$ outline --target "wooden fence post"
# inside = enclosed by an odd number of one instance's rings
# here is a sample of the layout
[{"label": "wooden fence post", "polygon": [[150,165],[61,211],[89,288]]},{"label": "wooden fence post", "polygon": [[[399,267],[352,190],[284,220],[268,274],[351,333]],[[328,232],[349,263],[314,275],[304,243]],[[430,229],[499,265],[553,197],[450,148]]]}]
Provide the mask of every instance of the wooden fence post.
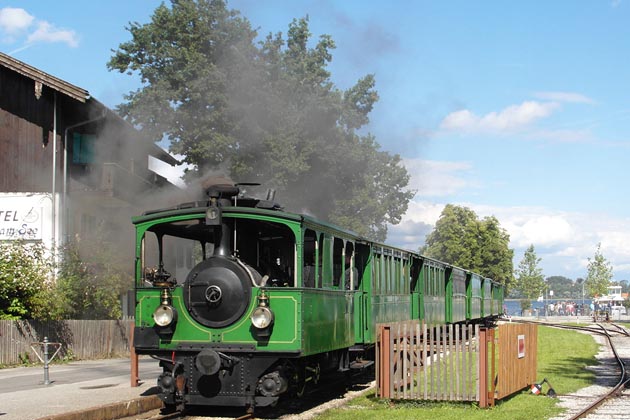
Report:
[{"label": "wooden fence post", "polygon": [[131,387],[135,387],[139,386],[139,381],[138,356],[135,351],[134,342],[134,327],[133,322],[130,329],[130,351],[131,373]]},{"label": "wooden fence post", "polygon": [[495,403],[496,387],[495,376],[496,378],[496,364],[495,333],[496,329],[491,327],[488,331],[488,339],[492,344],[488,347],[491,354],[491,362],[490,372],[491,370],[490,379],[490,389],[488,392],[488,404],[493,407]]},{"label": "wooden fence post", "polygon": [[379,378],[380,398],[391,398],[391,370],[393,367],[393,363],[391,359],[390,334],[390,326],[381,325],[379,328],[380,342],[380,350],[379,352],[380,356],[379,361],[380,366],[379,371],[380,375]]},{"label": "wooden fence post", "polygon": [[488,368],[487,363],[488,361],[487,328],[480,328],[479,333],[479,365],[478,363],[479,370],[478,374],[479,380],[479,405],[482,409],[488,407]]}]

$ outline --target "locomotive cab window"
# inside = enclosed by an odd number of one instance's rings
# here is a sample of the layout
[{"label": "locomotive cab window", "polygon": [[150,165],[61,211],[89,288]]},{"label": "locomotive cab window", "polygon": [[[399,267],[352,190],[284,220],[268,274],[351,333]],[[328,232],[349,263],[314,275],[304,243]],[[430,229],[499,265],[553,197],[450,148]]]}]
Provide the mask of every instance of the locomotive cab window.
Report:
[{"label": "locomotive cab window", "polygon": [[144,286],[154,284],[156,277],[164,281],[180,284],[184,282],[195,266],[213,256],[222,256],[238,262],[252,276],[252,282],[260,286],[283,287],[295,286],[295,265],[296,257],[295,236],[289,227],[281,223],[241,218],[224,217],[222,226],[207,226],[202,218],[155,224],[149,228],[142,241],[141,265]]}]

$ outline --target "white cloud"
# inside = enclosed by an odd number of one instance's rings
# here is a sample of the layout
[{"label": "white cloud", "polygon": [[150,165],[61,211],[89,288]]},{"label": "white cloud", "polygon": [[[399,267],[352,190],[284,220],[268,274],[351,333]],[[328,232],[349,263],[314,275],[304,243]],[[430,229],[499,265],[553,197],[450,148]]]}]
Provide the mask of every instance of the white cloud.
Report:
[{"label": "white cloud", "polygon": [[403,159],[403,163],[411,177],[410,179],[409,188],[417,191],[417,196],[443,196],[450,195],[467,188],[477,187],[469,174],[473,171],[470,163],[462,162],[434,161],[418,159]]},{"label": "white cloud", "polygon": [[579,103],[589,104],[593,104],[596,102],[594,100],[582,94],[571,92],[548,91],[550,92],[537,92],[533,95],[540,99],[556,102]]},{"label": "white cloud", "polygon": [[511,239],[514,245],[520,247],[526,247],[531,244],[535,244],[540,247],[548,247],[560,244],[564,244],[571,240],[575,235],[574,229],[569,221],[561,215],[535,215],[518,221],[509,220],[504,226],[510,233]]},{"label": "white cloud", "polygon": [[33,22],[35,18],[23,9],[17,8],[6,7],[1,9],[0,10],[0,32],[2,35],[5,42],[13,42],[15,36],[19,35],[27,30]]},{"label": "white cloud", "polygon": [[18,42],[21,37],[25,45],[19,48],[14,52],[22,50],[36,43],[63,43],[73,48],[79,46],[79,38],[75,31],[67,29],[61,29],[46,21],[37,19],[25,10],[20,8],[5,7],[0,10],[0,36],[5,43],[13,43]]},{"label": "white cloud", "polygon": [[548,102],[526,101],[518,105],[511,105],[498,112],[491,112],[483,116],[479,116],[468,110],[460,110],[452,113],[446,116],[440,125],[440,129],[451,131],[474,132],[504,132],[517,130],[532,124],[537,120],[547,117],[553,113],[560,105],[558,102]]},{"label": "white cloud", "polygon": [[74,30],[58,29],[53,25],[45,21],[38,21],[36,30],[27,37],[27,42],[30,43],[42,42],[49,43],[55,43],[57,42],[64,43],[71,47],[77,47],[79,43],[77,35]]}]

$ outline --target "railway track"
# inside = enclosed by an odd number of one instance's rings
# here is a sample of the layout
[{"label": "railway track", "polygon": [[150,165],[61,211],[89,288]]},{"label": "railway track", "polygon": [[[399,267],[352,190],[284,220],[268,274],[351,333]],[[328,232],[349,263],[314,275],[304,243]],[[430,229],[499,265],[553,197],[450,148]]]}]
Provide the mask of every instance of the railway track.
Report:
[{"label": "railway track", "polygon": [[546,325],[558,328],[571,329],[583,331],[596,335],[602,343],[607,343],[598,356],[602,360],[602,364],[596,368],[599,384],[581,390],[574,394],[559,396],[560,404],[568,409],[562,416],[556,417],[551,420],[570,420],[585,419],[589,420],[610,419],[630,419],[630,393],[625,390],[630,381],[627,375],[626,364],[630,363],[630,332],[620,325],[614,324],[597,324],[597,327],[578,327],[544,323]]}]

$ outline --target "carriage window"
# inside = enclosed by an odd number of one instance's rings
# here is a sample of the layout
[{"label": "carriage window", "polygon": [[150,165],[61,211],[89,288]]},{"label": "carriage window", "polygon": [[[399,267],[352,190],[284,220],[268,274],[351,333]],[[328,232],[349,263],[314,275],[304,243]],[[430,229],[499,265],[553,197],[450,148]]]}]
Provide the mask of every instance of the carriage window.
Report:
[{"label": "carriage window", "polygon": [[391,259],[389,256],[385,255],[383,257],[383,267],[384,289],[384,293],[389,294],[391,290],[391,284],[390,286],[391,278],[390,273]]},{"label": "carriage window", "polygon": [[396,257],[394,259],[395,263],[394,270],[394,283],[395,281],[394,290],[395,288],[394,293],[399,294],[401,294],[403,290],[402,289],[402,269],[401,264],[402,266],[402,261],[400,258]]},{"label": "carriage window", "polygon": [[379,257],[379,274],[378,272],[379,280],[379,290],[381,294],[387,293],[386,292],[386,269],[385,271],[386,259],[385,257],[382,253]]},{"label": "carriage window", "polygon": [[380,262],[380,256],[379,254],[375,254],[374,259],[372,266],[372,286],[373,292],[375,295],[380,294],[380,288],[379,290],[380,284],[379,270]]},{"label": "carriage window", "polygon": [[322,246],[320,256],[320,264],[322,271],[322,287],[327,288],[332,287],[333,283],[333,255],[332,238],[326,234],[322,234],[320,238],[320,242]]},{"label": "carriage window", "polygon": [[355,290],[361,287],[362,282],[365,269],[369,259],[370,255],[370,248],[363,244],[356,243],[354,251],[354,266],[357,271],[357,278],[355,281]]},{"label": "carriage window", "polygon": [[333,247],[333,285],[341,288],[342,284],[343,252],[344,248],[343,240],[339,238],[334,238]]},{"label": "carriage window", "polygon": [[315,280],[317,277],[315,262],[317,261],[317,250],[318,246],[316,233],[309,229],[304,234],[303,258],[302,277],[302,283],[304,287],[317,287]]},{"label": "carriage window", "polygon": [[344,286],[346,290],[355,290],[358,280],[358,271],[355,264],[354,246],[352,242],[348,241],[347,240],[345,249],[344,268]]}]

